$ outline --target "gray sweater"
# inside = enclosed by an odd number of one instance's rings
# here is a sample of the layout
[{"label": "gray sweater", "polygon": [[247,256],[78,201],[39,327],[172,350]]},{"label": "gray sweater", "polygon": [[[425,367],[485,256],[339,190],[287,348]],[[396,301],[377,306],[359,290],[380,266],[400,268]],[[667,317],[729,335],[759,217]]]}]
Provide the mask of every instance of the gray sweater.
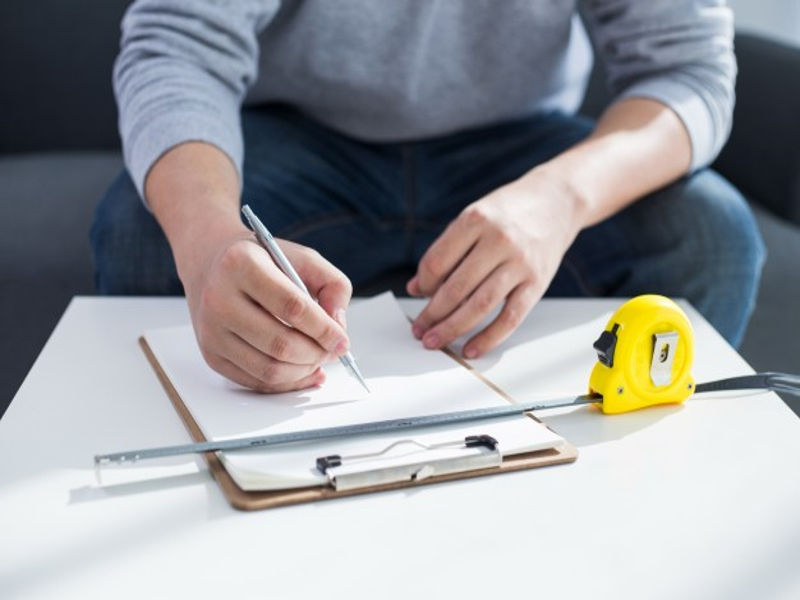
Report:
[{"label": "gray sweater", "polygon": [[[115,64],[114,78],[126,164],[140,193],[148,170],[163,153],[184,141],[205,141],[222,149],[241,170],[243,147],[239,115],[242,106],[273,102],[288,104],[335,130],[362,140],[390,142],[423,139],[554,110],[574,113],[581,103],[592,64],[592,50],[573,0],[138,0],[123,19],[121,52]],[[693,170],[709,163],[721,149],[730,130],[736,68],[732,47],[733,19],[723,0],[586,0],[582,6],[586,24],[607,68],[610,86],[616,97],[647,97],[667,104],[680,116],[691,137]]]}]

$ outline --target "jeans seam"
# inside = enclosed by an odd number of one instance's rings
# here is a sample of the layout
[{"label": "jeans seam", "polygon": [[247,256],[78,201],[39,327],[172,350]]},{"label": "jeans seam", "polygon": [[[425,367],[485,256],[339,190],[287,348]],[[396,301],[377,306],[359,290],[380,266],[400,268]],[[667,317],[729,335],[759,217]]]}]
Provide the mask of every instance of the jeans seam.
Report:
[{"label": "jeans seam", "polygon": [[357,216],[349,212],[337,211],[337,212],[305,220],[295,224],[277,233],[279,237],[291,240],[296,239],[313,232],[321,228],[325,228],[340,224],[351,222],[357,220]]},{"label": "jeans seam", "polygon": [[407,144],[403,146],[403,168],[405,184],[404,189],[407,206],[405,225],[406,229],[406,237],[408,254],[413,257],[415,244],[416,217],[415,212],[418,200],[416,187],[416,171],[413,152],[414,149],[412,144]]},{"label": "jeans seam", "polygon": [[[336,212],[312,219],[308,219],[293,225],[274,234],[280,238],[295,241],[304,236],[315,232],[321,229],[329,228],[340,225],[348,225],[367,218],[362,215],[349,212]],[[389,230],[396,228],[401,228],[407,225],[405,221],[390,219],[371,220],[370,222],[374,228]]]},{"label": "jeans seam", "polygon": [[577,285],[578,289],[582,292],[585,297],[597,297],[602,295],[601,290],[595,286],[591,285],[588,280],[584,275],[582,271],[566,254],[562,259],[561,266],[562,267],[571,273]]}]

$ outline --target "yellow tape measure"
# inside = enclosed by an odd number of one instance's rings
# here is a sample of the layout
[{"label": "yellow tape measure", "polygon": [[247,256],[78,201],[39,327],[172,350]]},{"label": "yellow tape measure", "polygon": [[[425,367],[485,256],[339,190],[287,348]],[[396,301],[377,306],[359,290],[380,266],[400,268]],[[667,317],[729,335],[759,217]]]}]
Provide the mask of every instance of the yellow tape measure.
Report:
[{"label": "yellow tape measure", "polygon": [[590,393],[601,395],[603,400],[597,403],[604,413],[615,414],[659,404],[682,402],[691,396],[696,386],[691,372],[694,359],[694,334],[691,324],[682,309],[673,300],[657,295],[643,295],[627,301],[612,316],[603,332],[594,345],[598,358],[590,377]]}]

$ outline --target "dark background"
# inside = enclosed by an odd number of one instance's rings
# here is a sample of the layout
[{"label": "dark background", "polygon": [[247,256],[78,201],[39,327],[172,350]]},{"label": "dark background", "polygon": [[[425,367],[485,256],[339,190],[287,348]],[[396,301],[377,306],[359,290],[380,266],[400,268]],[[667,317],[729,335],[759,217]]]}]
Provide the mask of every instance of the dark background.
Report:
[{"label": "dark background", "polygon": [[111,85],[112,64],[119,47],[121,18],[131,0],[35,0],[3,0],[0,4],[0,75],[2,82],[0,89],[0,153],[17,153],[62,150],[90,150],[119,148],[119,140],[116,124],[117,115]]}]

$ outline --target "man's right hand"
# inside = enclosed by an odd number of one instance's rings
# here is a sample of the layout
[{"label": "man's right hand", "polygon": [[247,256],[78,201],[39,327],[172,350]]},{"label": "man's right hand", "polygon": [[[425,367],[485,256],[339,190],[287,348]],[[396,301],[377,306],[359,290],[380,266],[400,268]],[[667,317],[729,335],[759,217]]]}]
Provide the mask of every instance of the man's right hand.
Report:
[{"label": "man's right hand", "polygon": [[278,392],[320,385],[325,379],[320,366],[346,353],[348,349],[348,340],[342,325],[331,316],[342,318],[350,298],[351,289],[348,279],[314,251],[289,242],[278,242],[313,296],[319,299],[320,305],[300,290],[274,263],[266,251],[253,241],[239,239],[220,249],[194,281],[193,289],[185,289],[197,339],[206,362],[225,377],[250,388],[264,392]]},{"label": "man's right hand", "polygon": [[239,211],[239,187],[236,172],[227,157],[214,147],[203,143],[187,143],[170,150],[152,168],[145,185],[147,200],[168,238],[184,288],[196,336],[202,353],[209,366],[230,380],[258,391],[270,393],[300,389],[320,384],[325,380],[321,365],[346,353],[349,343],[344,327],[344,316],[352,291],[349,280],[315,251],[287,241],[277,241],[317,302],[303,293],[274,263],[267,252],[257,244],[252,233],[242,224]]}]

